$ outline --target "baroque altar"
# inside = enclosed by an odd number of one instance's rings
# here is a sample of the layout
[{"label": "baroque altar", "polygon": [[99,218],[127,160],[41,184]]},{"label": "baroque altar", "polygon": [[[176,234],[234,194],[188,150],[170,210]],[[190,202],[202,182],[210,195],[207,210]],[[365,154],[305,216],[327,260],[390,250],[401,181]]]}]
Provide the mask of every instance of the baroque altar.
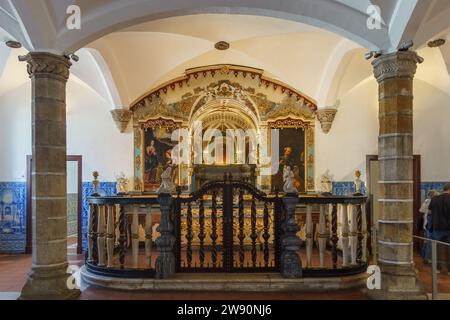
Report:
[{"label": "baroque altar", "polygon": [[[131,105],[134,133],[134,192],[155,193],[161,183],[161,175],[168,167],[173,184],[180,186],[184,192],[192,192],[208,181],[222,179],[225,173],[231,173],[234,179],[241,179],[249,182],[265,192],[272,192],[276,189],[282,190],[283,186],[282,176],[285,167],[290,167],[294,178],[294,187],[301,193],[315,192],[314,175],[314,132],[316,104],[311,98],[288,86],[265,76],[263,70],[233,65],[216,65],[186,70],[185,75],[160,86],[139,98]],[[227,140],[228,131],[241,134],[243,143],[239,143],[236,137]],[[225,154],[217,157],[219,149]],[[181,161],[174,161],[174,156],[178,156]],[[209,151],[210,157],[205,157]]]}]

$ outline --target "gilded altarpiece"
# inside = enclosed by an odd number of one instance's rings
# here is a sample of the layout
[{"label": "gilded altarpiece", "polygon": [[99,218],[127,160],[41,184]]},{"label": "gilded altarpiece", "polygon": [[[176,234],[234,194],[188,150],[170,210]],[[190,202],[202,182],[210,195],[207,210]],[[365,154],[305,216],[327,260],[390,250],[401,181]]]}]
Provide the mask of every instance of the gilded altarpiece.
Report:
[{"label": "gilded altarpiece", "polygon": [[[134,142],[135,191],[146,192],[154,192],[159,185],[160,172],[171,165],[167,158],[174,145],[169,139],[174,129],[182,128],[191,132],[195,121],[202,120],[205,124],[216,123],[220,127],[224,124],[245,130],[255,128],[280,129],[280,137],[279,156],[283,156],[287,148],[291,147],[295,161],[291,161],[296,171],[297,186],[300,192],[314,192],[314,112],[317,108],[314,101],[294,89],[265,76],[263,70],[231,65],[217,65],[187,70],[184,76],[173,80],[151,91],[135,101],[130,108],[133,112]],[[195,164],[191,163],[178,166],[174,172],[174,181],[189,191]],[[272,183],[274,176],[258,176],[258,186],[265,191],[273,190]],[[270,141],[270,129],[266,138]]]}]

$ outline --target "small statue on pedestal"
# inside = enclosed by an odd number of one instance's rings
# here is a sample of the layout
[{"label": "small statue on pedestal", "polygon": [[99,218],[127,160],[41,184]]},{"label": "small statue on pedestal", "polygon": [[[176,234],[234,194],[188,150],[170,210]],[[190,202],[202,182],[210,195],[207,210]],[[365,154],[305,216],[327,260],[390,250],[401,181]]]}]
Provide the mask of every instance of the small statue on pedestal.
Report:
[{"label": "small statue on pedestal", "polygon": [[92,183],[93,183],[94,188],[94,192],[93,192],[92,196],[99,196],[98,189],[99,183],[98,179],[99,173],[96,171],[94,171],[93,174],[94,179]]},{"label": "small statue on pedestal", "polygon": [[294,185],[294,174],[292,171],[290,166],[284,166],[283,173],[283,180],[284,184],[283,187],[283,191],[288,194],[297,194],[298,192]]},{"label": "small statue on pedestal", "polygon": [[158,194],[165,193],[169,194],[174,192],[176,188],[176,187],[172,180],[172,167],[167,167],[169,168],[165,169],[161,175],[161,183],[160,187],[156,191]]},{"label": "small statue on pedestal", "polygon": [[116,181],[117,181],[116,185],[118,194],[120,196],[126,195],[128,192],[128,187],[129,180],[128,180],[123,172],[121,172],[119,176],[116,176]]},{"label": "small statue on pedestal", "polygon": [[322,195],[323,195],[327,196],[332,195],[332,178],[329,172],[329,170],[327,170],[321,177],[321,189]]},{"label": "small statue on pedestal", "polygon": [[355,173],[355,178],[354,182],[355,188],[355,196],[362,196],[362,180],[360,179],[361,175],[361,172],[358,170],[356,170]]}]

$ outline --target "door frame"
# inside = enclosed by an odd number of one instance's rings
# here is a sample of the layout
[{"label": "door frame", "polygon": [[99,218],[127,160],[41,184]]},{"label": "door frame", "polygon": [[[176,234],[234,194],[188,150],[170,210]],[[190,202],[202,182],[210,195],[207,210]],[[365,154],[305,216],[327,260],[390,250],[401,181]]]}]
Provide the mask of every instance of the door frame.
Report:
[{"label": "door frame", "polygon": [[[27,164],[27,184],[26,188],[27,192],[26,201],[26,242],[25,253],[30,254],[32,253],[32,156],[28,154],[26,158]],[[82,249],[82,155],[67,155],[66,161],[77,162],[78,168],[78,189],[78,196],[77,219],[77,254],[82,254],[83,250]]]},{"label": "door frame", "polygon": [[[413,155],[413,222],[413,233],[418,234],[417,226],[417,222],[420,214],[419,211],[421,204],[421,155]],[[368,211],[370,219],[371,219],[372,202],[373,200],[371,196],[370,187],[371,183],[370,168],[370,161],[378,161],[378,155],[366,155],[366,176],[367,180],[366,185],[368,197]],[[420,241],[414,238],[414,245],[415,249],[420,249]],[[372,221],[370,221],[370,226]]]}]

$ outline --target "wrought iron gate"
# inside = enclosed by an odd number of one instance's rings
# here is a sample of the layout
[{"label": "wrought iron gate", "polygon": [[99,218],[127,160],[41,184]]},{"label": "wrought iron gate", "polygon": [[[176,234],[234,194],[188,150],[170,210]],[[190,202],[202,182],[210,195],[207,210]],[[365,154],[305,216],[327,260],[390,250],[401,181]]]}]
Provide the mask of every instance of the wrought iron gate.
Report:
[{"label": "wrought iron gate", "polygon": [[279,262],[281,247],[280,236],[282,205],[281,199],[278,195],[268,196],[247,182],[233,181],[229,174],[224,180],[206,183],[197,191],[188,196],[178,195],[174,203],[174,216],[176,240],[176,259],[178,272],[260,272],[279,271]]}]

